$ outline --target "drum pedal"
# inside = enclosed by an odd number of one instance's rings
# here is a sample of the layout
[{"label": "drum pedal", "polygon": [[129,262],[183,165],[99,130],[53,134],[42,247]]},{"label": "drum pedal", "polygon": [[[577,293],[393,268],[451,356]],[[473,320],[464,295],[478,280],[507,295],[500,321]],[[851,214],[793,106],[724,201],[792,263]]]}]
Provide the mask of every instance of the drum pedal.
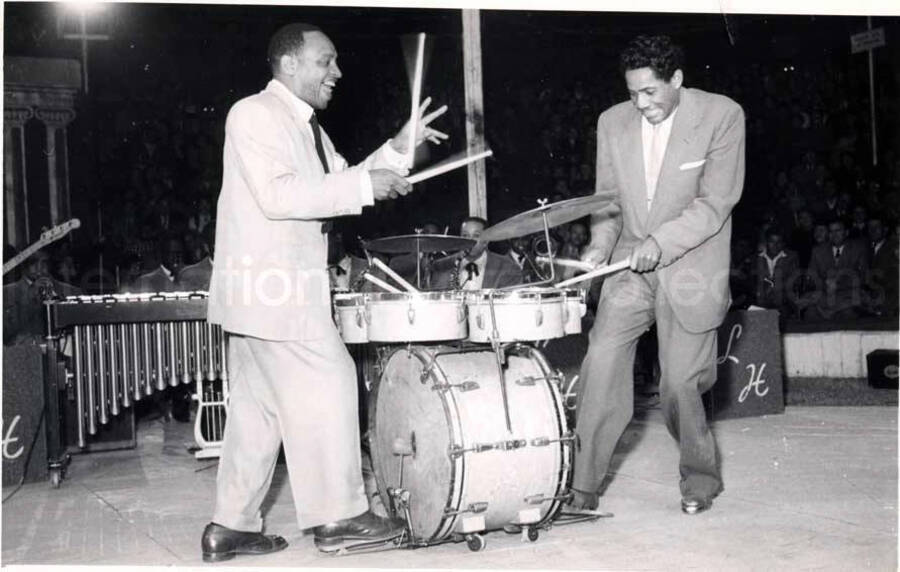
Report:
[{"label": "drum pedal", "polygon": [[404,530],[402,534],[392,539],[381,541],[367,541],[344,546],[337,550],[325,553],[329,556],[346,556],[356,554],[372,553],[405,548],[410,544],[407,541],[407,531]]}]

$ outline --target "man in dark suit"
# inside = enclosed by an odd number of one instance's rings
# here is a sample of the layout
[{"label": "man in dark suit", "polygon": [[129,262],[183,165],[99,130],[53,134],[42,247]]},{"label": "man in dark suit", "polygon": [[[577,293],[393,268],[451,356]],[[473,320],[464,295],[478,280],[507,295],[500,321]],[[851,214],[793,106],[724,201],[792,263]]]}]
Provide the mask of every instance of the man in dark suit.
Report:
[{"label": "man in dark suit", "polygon": [[870,262],[867,283],[867,310],[876,315],[896,315],[898,306],[898,269],[897,242],[888,237],[884,223],[880,217],[874,216],[869,219],[867,225],[869,244],[869,258]]},{"label": "man in dark suit", "polygon": [[[435,263],[432,279],[432,287],[437,290],[456,289],[470,290],[502,288],[523,283],[523,271],[510,257],[497,254],[485,248],[474,259],[467,256],[457,257],[448,257]],[[460,229],[460,237],[477,240],[487,226],[487,221],[483,218],[470,216],[463,220]]]},{"label": "man in dark suit", "polygon": [[690,515],[706,510],[723,487],[714,438],[708,427],[701,396],[716,380],[716,332],[730,304],[728,289],[732,209],[741,196],[744,178],[745,121],[742,107],[727,97],[683,86],[682,52],[667,36],[637,37],[621,53],[620,65],[631,101],[617,104],[600,115],[597,128],[596,192],[613,194],[617,213],[592,219],[591,240],[581,259],[592,264],[630,259],[630,268],[605,279],[587,352],[581,370],[582,389],[577,407],[576,432],[581,444],[575,455],[572,507],[596,509],[614,448],[633,415],[633,363],[638,339],[655,321],[657,328],[661,369],[660,404],[669,431],[680,446],[681,510]]},{"label": "man in dark suit", "polygon": [[808,274],[815,288],[808,299],[808,305],[804,313],[804,318],[813,321],[836,319],[852,319],[858,317],[862,308],[862,286],[868,271],[868,255],[864,246],[860,242],[847,240],[847,231],[845,223],[839,218],[828,223],[829,241],[814,248],[808,270]]}]

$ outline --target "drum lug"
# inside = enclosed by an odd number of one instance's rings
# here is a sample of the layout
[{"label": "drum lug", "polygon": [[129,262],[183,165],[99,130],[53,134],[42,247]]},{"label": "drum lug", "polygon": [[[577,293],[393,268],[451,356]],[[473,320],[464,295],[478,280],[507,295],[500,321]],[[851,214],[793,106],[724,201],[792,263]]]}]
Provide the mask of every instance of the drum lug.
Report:
[{"label": "drum lug", "polygon": [[516,439],[512,440],[502,441],[495,443],[477,443],[468,449],[458,445],[452,445],[449,449],[449,455],[451,459],[455,459],[468,452],[477,453],[481,453],[493,450],[509,451],[525,447],[529,444],[526,439]]},{"label": "drum lug", "polygon": [[547,446],[552,443],[561,443],[574,441],[576,438],[574,432],[569,431],[558,439],[551,439],[548,437],[540,437],[536,438],[531,441],[531,446],[538,447]]},{"label": "drum lug", "polygon": [[570,499],[572,495],[571,493],[565,493],[565,494],[553,496],[549,496],[541,494],[533,495],[528,496],[523,499],[525,503],[535,505],[550,501],[565,501]]},{"label": "drum lug", "polygon": [[535,325],[536,327],[540,327],[542,325],[543,321],[543,313],[542,309],[538,308],[535,312]]},{"label": "drum lug", "polygon": [[435,384],[432,386],[432,390],[437,391],[446,391],[455,388],[462,392],[472,391],[480,388],[479,383],[472,381],[466,381],[461,383],[451,384],[452,383]]},{"label": "drum lug", "polygon": [[409,324],[412,325],[415,323],[415,319],[416,313],[415,308],[411,305],[409,305],[408,308],[407,315]]},{"label": "drum lug", "polygon": [[444,512],[444,517],[457,516],[466,513],[470,513],[477,514],[485,512],[489,506],[489,502],[473,502],[475,503],[470,503],[466,509],[454,510],[449,507],[445,507]]},{"label": "drum lug", "polygon": [[527,376],[516,380],[516,384],[520,386],[534,386],[538,378],[531,376]]}]

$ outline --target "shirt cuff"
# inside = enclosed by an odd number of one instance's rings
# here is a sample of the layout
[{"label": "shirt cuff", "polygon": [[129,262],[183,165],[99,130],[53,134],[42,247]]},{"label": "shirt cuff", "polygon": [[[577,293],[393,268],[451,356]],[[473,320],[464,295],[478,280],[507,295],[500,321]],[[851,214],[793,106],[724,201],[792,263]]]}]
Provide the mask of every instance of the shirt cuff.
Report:
[{"label": "shirt cuff", "polygon": [[405,176],[409,171],[409,154],[402,154],[396,151],[391,145],[389,139],[382,147],[384,154],[384,159],[392,169]]},{"label": "shirt cuff", "polygon": [[374,193],[372,181],[368,170],[364,169],[361,169],[360,182],[360,198],[362,206],[370,206],[374,205]]}]

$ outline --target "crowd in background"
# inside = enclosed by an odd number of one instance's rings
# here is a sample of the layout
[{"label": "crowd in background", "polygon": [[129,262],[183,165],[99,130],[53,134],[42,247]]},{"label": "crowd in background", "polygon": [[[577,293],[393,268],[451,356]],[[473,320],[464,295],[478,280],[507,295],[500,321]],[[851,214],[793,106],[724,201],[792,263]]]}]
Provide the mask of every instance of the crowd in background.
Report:
[{"label": "crowd in background", "polygon": [[[880,97],[877,111],[882,135],[878,166],[872,166],[866,83],[859,66],[838,66],[833,62],[800,70],[765,68],[759,65],[703,70],[690,76],[688,85],[726,94],[743,105],[747,118],[747,169],[744,196],[735,211],[732,262],[732,293],[735,307],[775,307],[788,319],[820,320],[897,315],[897,253],[900,195],[900,151],[897,147],[898,101]],[[98,202],[94,232],[77,234],[50,247],[49,271],[57,280],[78,286],[84,293],[126,291],[140,276],[163,267],[176,276],[181,267],[199,262],[212,253],[215,224],[215,208],[221,177],[221,152],[228,101],[225,96],[204,106],[187,104],[177,89],[158,89],[153,99],[121,97],[118,102],[94,109],[97,128],[93,130],[98,162],[96,182],[105,200]],[[496,156],[487,166],[489,209],[504,214],[489,223],[534,207],[536,197],[556,202],[594,192],[595,128],[598,113],[623,97],[621,84],[584,79],[561,85],[536,84],[504,94],[507,99],[486,122],[486,137]],[[368,238],[408,233],[424,220],[409,220],[410,213],[397,206],[380,212]],[[587,220],[580,220],[573,234],[570,224],[554,229],[554,241],[562,254],[576,258],[583,246]],[[361,128],[357,139],[337,144],[349,158],[392,126],[376,122]],[[406,97],[401,86],[372,95],[372,108]],[[454,232],[460,223],[430,212],[416,215]],[[445,119],[448,125],[465,125],[462,104],[453,106]],[[434,92],[437,101],[451,101],[450,88]],[[842,263],[835,247],[848,250]]]}]

